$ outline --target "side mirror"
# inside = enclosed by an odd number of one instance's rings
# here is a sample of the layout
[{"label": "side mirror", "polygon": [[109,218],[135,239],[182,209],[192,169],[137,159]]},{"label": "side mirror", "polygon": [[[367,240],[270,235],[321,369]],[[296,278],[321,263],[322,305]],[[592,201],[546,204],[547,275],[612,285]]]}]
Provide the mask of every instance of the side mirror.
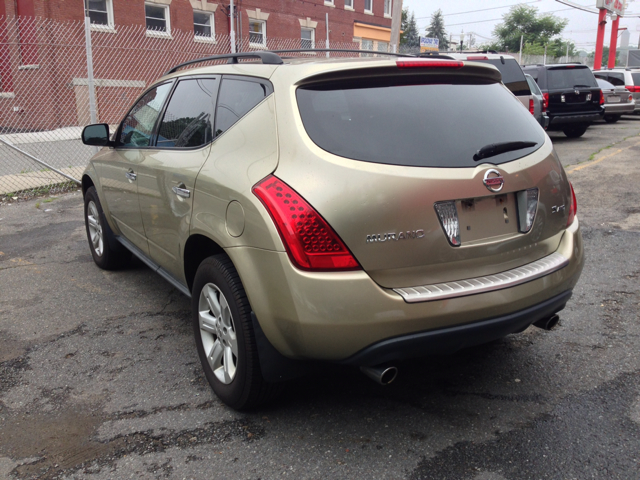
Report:
[{"label": "side mirror", "polygon": [[115,144],[109,138],[109,128],[108,124],[93,124],[87,126],[83,129],[82,136],[82,140],[85,145],[94,146],[112,146]]}]

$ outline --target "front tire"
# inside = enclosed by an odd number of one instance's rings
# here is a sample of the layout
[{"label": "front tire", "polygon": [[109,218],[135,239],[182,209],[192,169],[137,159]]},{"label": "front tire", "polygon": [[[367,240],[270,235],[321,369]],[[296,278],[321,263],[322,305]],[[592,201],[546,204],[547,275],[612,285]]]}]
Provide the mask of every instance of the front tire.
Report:
[{"label": "front tire", "polygon": [[576,126],[567,127],[563,129],[564,134],[569,138],[577,138],[583,136],[586,131],[588,127],[588,125],[574,125]]},{"label": "front tire", "polygon": [[87,236],[92,256],[96,265],[102,269],[109,270],[119,269],[125,266],[131,259],[131,252],[129,251],[117,241],[114,234],[108,224],[101,205],[96,189],[92,186],[86,191],[84,199],[84,213]]},{"label": "front tire", "polygon": [[262,375],[251,317],[251,308],[240,279],[230,259],[223,253],[206,258],[199,266],[195,276],[192,294],[192,321],[197,350],[205,375],[215,394],[227,405],[238,410],[244,410],[256,407],[270,400],[277,392],[277,386],[265,381]]}]

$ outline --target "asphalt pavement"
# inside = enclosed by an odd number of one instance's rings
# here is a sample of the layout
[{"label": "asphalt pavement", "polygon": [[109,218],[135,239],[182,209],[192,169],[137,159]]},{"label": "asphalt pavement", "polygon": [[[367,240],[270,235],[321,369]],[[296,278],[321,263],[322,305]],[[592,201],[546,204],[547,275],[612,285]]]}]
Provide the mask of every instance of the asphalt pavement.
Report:
[{"label": "asphalt pavement", "polygon": [[523,480],[640,479],[640,259],[640,116],[591,128],[578,140],[550,134],[575,189],[586,252],[585,269],[556,331],[546,332],[532,327],[518,335],[442,357],[430,357],[398,364],[399,378],[388,387],[380,387],[354,369],[329,365],[316,375],[290,382],[277,403],[253,413],[237,413],[218,402],[203,377],[192,338],[189,301],[137,260],[126,271],[104,272],[94,265],[87,246],[80,192],[0,205],[0,479],[266,479],[278,478],[309,479]]}]

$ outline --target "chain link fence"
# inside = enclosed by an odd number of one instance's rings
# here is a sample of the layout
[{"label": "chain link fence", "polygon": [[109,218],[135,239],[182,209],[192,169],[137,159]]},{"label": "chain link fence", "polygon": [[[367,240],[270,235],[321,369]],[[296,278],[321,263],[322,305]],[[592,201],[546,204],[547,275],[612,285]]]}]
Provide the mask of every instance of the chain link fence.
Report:
[{"label": "chain link fence", "polygon": [[[75,185],[96,148],[83,145],[80,139],[82,128],[89,123],[98,122],[116,126],[133,102],[150,84],[173,66],[187,61],[218,54],[230,53],[229,36],[195,37],[193,32],[175,31],[170,34],[148,30],[143,26],[115,26],[106,28],[82,22],[58,22],[46,19],[9,18],[0,18],[0,198],[20,194],[26,195]],[[237,51],[248,52],[265,49],[278,50],[309,48],[301,39],[266,38],[257,46],[248,35],[237,40]],[[360,43],[331,43],[333,49],[360,49]],[[355,56],[359,54],[331,52],[331,56]],[[326,48],[323,41],[317,48]],[[310,55],[326,56],[318,52]]]}]

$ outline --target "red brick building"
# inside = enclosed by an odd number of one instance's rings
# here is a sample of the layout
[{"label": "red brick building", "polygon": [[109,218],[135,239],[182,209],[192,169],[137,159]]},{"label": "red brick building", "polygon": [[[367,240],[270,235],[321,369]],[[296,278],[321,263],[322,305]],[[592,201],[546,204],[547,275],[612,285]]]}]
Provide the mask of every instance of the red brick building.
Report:
[{"label": "red brick building", "polygon": [[[202,0],[0,0],[0,70],[0,129],[48,129],[89,123],[89,94],[84,25],[85,10],[91,21],[91,39],[98,120],[113,123],[119,119],[123,111],[146,86],[171,66],[193,58],[233,51],[248,51],[261,49],[326,48],[328,18],[330,48],[356,48],[388,51],[390,37],[392,0],[235,0],[233,17],[228,2]],[[230,38],[233,29],[235,42]]]}]

